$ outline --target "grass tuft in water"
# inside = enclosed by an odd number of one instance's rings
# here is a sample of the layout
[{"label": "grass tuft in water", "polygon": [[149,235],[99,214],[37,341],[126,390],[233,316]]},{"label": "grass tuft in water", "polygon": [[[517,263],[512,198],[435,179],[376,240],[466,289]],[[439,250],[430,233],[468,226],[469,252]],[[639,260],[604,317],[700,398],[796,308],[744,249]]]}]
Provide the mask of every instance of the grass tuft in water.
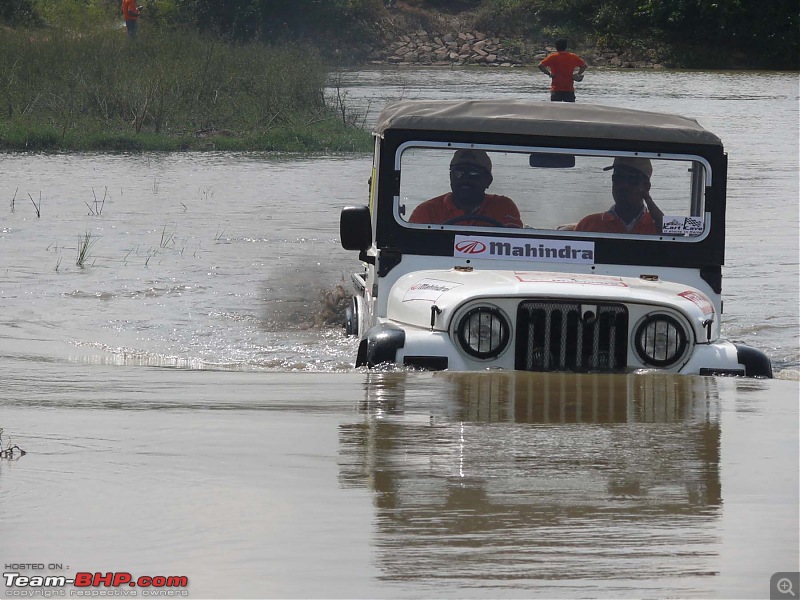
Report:
[{"label": "grass tuft in water", "polygon": [[[11,445],[10,440],[8,444],[4,449],[2,439],[3,430],[4,429],[0,428],[0,459],[9,459],[18,458],[25,455],[27,452],[19,447],[18,445]],[[15,456],[15,452],[19,452],[19,456]]]},{"label": "grass tuft in water", "polygon": [[36,212],[37,218],[40,218],[41,210],[41,191],[39,194],[39,201],[38,206],[36,202],[35,202],[30,194],[28,194]]},{"label": "grass tuft in water", "polygon": [[82,238],[79,238],[79,243],[77,252],[76,267],[84,268],[89,257],[89,252],[96,240],[92,238],[91,232],[86,232]]},{"label": "grass tuft in water", "polygon": [[89,209],[89,216],[100,216],[102,212],[107,195],[108,189],[106,185],[103,197],[101,201],[98,200],[97,196],[93,187],[92,186],[92,191],[94,198],[94,202],[92,207],[88,202],[84,201]]},{"label": "grass tuft in water", "polygon": [[175,233],[174,229],[168,233],[166,229],[166,223],[163,228],[159,245],[162,249],[166,248],[170,244],[174,245],[175,241]]}]

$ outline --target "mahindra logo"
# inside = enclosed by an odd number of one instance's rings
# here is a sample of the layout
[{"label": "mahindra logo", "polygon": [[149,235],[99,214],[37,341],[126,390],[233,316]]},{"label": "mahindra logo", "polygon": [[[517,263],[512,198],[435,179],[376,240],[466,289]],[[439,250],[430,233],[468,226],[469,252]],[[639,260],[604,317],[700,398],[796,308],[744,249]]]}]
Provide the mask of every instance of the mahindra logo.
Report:
[{"label": "mahindra logo", "polygon": [[466,240],[460,242],[456,244],[455,248],[459,253],[466,254],[474,254],[483,253],[486,249],[486,245],[480,241],[472,240]]}]

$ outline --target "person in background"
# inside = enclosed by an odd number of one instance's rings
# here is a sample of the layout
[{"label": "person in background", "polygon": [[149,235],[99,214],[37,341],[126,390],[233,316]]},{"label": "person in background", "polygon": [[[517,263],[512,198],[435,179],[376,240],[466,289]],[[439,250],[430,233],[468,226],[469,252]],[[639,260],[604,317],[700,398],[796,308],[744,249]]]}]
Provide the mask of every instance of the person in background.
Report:
[{"label": "person in background", "polygon": [[[575,102],[574,81],[582,81],[587,65],[581,57],[573,53],[566,51],[567,45],[567,40],[562,38],[555,41],[556,52],[549,55],[540,62],[538,66],[540,70],[551,78],[551,101]],[[574,73],[577,67],[578,72]]]},{"label": "person in background", "polygon": [[491,160],[485,151],[473,149],[460,149],[455,152],[450,164],[450,175],[451,191],[426,201],[415,208],[408,221],[412,223],[448,224],[461,224],[479,226],[523,227],[518,208],[510,198],[500,195],[486,194],[486,190],[493,181]]},{"label": "person in background", "polygon": [[662,230],[663,212],[659,209],[650,196],[649,191],[651,187],[652,166],[649,159],[634,157],[616,157],[612,166],[605,167],[605,171],[613,169],[612,178],[612,195],[615,203],[608,211],[589,215],[580,220],[573,230],[577,231],[615,233],[660,234]]},{"label": "person in background", "polygon": [[137,33],[138,21],[142,7],[135,4],[135,0],[122,0],[121,8],[127,31],[129,38],[135,38]]}]

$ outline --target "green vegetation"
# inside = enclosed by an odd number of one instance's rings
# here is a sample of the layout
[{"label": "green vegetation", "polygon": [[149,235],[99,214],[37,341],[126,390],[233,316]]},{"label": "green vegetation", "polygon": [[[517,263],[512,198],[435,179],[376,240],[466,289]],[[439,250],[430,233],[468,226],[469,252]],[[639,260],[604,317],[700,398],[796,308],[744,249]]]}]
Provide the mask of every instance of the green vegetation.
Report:
[{"label": "green vegetation", "polygon": [[143,0],[143,21],[138,39],[131,43],[123,29],[118,0],[4,0],[0,5],[0,150],[89,150],[118,151],[199,149],[313,152],[369,151],[371,142],[339,94],[327,99],[323,90],[331,67],[325,62],[338,55],[356,57],[385,42],[385,36],[400,23],[434,21],[444,15],[514,40],[552,41],[559,36],[569,37],[572,47],[645,48],[656,46],[669,57],[668,64],[699,68],[741,66],[776,69],[798,69],[800,26],[795,0],[709,2],[698,0],[398,0],[398,8],[387,11],[382,0]]},{"label": "green vegetation", "polygon": [[172,0],[175,7],[173,14],[178,21],[203,31],[210,31],[230,39],[243,40],[259,39],[280,41],[304,39],[321,46],[326,41],[341,40],[347,37],[361,39],[376,34],[374,24],[385,13],[382,0]]},{"label": "green vegetation", "polygon": [[31,22],[42,22],[57,18],[62,27],[5,29],[0,36],[0,150],[93,150],[116,151],[200,149],[312,152],[368,151],[371,147],[369,135],[344,119],[336,103],[323,97],[328,68],[313,50],[286,45],[272,46],[252,41],[233,44],[188,28],[142,28],[136,41],[129,41],[118,17],[89,2],[77,11],[78,1],[61,3],[57,14],[46,4],[32,13]]},{"label": "green vegetation", "polygon": [[796,0],[729,0],[722,2],[703,0],[397,0],[398,11],[386,11],[381,0],[175,0],[173,16],[181,22],[234,39],[307,40],[318,47],[330,47],[333,40],[347,40],[352,47],[360,43],[380,43],[381,17],[399,12],[432,22],[443,13],[454,15],[484,31],[492,31],[505,38],[514,37],[535,41],[550,40],[563,36],[589,46],[604,46],[619,49],[653,46],[665,47],[673,54],[671,62],[694,67],[725,67],[733,64],[770,69],[797,69],[800,58],[800,17]]},{"label": "green vegetation", "polygon": [[90,255],[89,253],[96,240],[92,238],[91,233],[87,231],[84,236],[80,237],[77,249],[76,265],[82,269],[86,266],[86,262]]},{"label": "green vegetation", "polygon": [[731,0],[723,2],[710,2],[706,0],[483,0],[475,3],[479,11],[478,23],[484,28],[535,39],[565,37],[578,41],[621,49],[646,45],[666,46],[671,49],[673,61],[686,67],[710,68],[744,64],[755,68],[778,69],[797,69],[800,58],[800,16],[796,0]]}]

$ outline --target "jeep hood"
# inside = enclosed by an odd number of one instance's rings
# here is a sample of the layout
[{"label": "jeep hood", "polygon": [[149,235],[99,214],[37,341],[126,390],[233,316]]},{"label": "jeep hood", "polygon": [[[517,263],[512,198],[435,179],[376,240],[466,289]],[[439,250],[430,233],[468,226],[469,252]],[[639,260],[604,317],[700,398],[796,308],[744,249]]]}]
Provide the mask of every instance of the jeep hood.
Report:
[{"label": "jeep hood", "polygon": [[671,308],[683,314],[693,326],[698,339],[705,338],[705,324],[716,316],[712,301],[700,290],[683,284],[639,278],[532,271],[498,271],[449,269],[416,271],[401,277],[392,287],[388,300],[387,317],[391,320],[409,325],[430,328],[432,305],[442,312],[437,314],[435,330],[446,330],[455,312],[466,302],[478,299],[508,298],[531,299],[543,298],[577,302],[615,302],[629,304],[651,304],[655,307]]}]

